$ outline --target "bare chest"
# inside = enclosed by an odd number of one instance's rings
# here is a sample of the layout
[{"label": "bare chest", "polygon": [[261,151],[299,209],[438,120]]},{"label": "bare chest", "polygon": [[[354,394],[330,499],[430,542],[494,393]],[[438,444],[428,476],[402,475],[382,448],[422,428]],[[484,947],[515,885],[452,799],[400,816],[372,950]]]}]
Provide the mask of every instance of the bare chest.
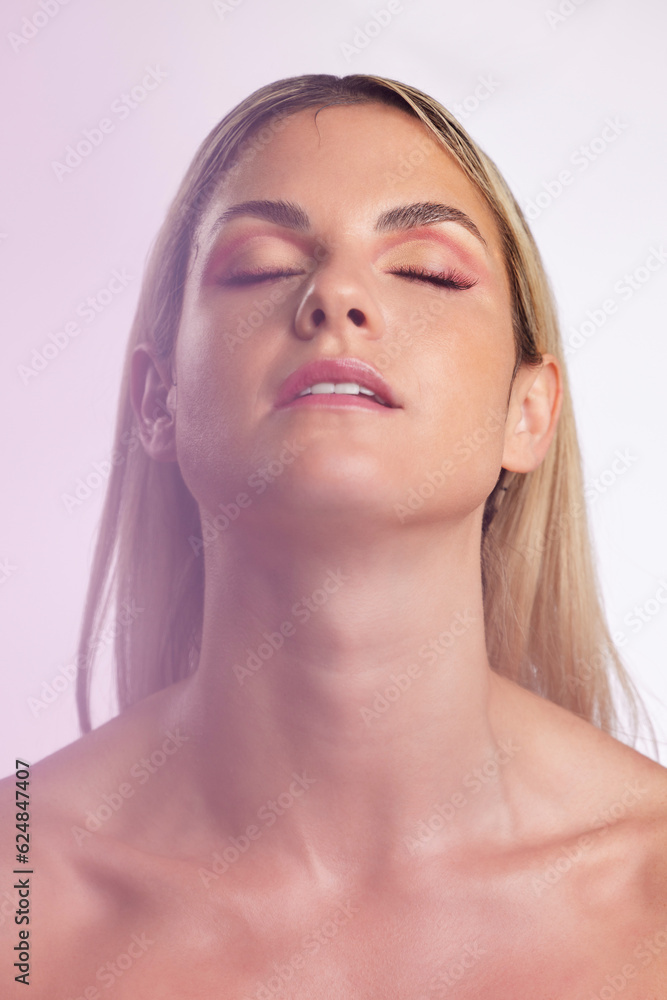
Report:
[{"label": "bare chest", "polygon": [[[139,906],[119,928],[98,929],[82,934],[59,968],[58,983],[73,1000],[129,1000],[141,996],[149,1000],[180,1000],[184,996],[218,1000],[221,996],[243,1000],[313,1000],[325,990],[329,1000],[393,1000],[435,1000],[440,997],[515,1000],[526,995],[537,1000],[578,1000],[622,994],[625,1000],[646,1000],[661,975],[667,983],[667,926],[619,912],[604,913],[584,899],[578,906],[556,895],[531,901],[524,893],[500,899],[471,892],[466,902],[455,890],[436,904],[430,901],[420,907],[402,897],[390,898],[379,891],[377,898],[346,896],[311,905],[293,898],[267,899],[262,909],[252,899],[243,907],[222,908],[189,898],[187,893],[161,913]],[[56,995],[49,989],[37,997]]]}]

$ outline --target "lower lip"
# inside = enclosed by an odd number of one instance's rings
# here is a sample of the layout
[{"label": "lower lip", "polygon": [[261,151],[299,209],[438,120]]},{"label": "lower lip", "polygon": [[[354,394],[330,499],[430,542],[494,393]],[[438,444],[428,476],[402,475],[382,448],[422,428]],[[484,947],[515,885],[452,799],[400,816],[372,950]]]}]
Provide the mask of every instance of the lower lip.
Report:
[{"label": "lower lip", "polygon": [[363,395],[336,393],[319,393],[299,396],[290,402],[279,407],[279,409],[308,407],[323,408],[351,408],[371,410],[378,413],[389,414],[397,407],[389,407],[372,401]]}]

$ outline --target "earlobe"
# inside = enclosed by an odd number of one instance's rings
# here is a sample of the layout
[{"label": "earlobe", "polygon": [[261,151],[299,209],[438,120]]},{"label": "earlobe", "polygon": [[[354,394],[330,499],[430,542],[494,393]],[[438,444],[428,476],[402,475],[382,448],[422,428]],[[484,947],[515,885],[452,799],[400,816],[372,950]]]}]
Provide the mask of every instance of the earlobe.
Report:
[{"label": "earlobe", "polygon": [[543,460],[555,433],[562,402],[562,381],[559,363],[553,355],[544,354],[542,364],[538,368],[522,365],[517,373],[512,389],[505,431],[505,442],[502,464],[504,468],[514,472],[529,472],[537,468]]},{"label": "earlobe", "polygon": [[134,349],[131,361],[131,376],[130,383],[131,401],[138,423],[140,440],[147,454],[156,461],[165,462],[173,462],[177,461],[175,443],[175,398],[176,390],[169,377],[167,367],[156,360],[149,345],[143,344]]}]

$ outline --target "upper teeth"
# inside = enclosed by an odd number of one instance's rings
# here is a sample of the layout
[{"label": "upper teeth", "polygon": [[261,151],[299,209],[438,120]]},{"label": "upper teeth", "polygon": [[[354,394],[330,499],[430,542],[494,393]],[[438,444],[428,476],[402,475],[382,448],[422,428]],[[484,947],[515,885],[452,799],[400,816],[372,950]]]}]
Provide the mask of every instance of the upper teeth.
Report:
[{"label": "upper teeth", "polygon": [[299,392],[297,397],[309,394],[363,394],[371,397],[383,405],[388,405],[385,401],[371,390],[357,383],[349,382],[341,383],[325,382],[321,382],[306,388]]}]

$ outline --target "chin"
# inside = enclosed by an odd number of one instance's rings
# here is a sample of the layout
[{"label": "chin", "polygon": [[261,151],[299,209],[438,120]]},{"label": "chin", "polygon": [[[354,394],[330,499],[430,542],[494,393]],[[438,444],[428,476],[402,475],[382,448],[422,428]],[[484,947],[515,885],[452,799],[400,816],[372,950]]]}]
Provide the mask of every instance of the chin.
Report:
[{"label": "chin", "polygon": [[378,526],[383,523],[396,525],[397,521],[393,506],[401,490],[401,483],[389,481],[387,470],[375,456],[333,456],[330,449],[317,455],[314,449],[310,449],[264,491],[256,504],[258,516],[270,518],[274,515],[281,520],[293,519],[297,530],[303,530],[307,521],[313,522],[323,518],[367,531],[369,525]]}]

